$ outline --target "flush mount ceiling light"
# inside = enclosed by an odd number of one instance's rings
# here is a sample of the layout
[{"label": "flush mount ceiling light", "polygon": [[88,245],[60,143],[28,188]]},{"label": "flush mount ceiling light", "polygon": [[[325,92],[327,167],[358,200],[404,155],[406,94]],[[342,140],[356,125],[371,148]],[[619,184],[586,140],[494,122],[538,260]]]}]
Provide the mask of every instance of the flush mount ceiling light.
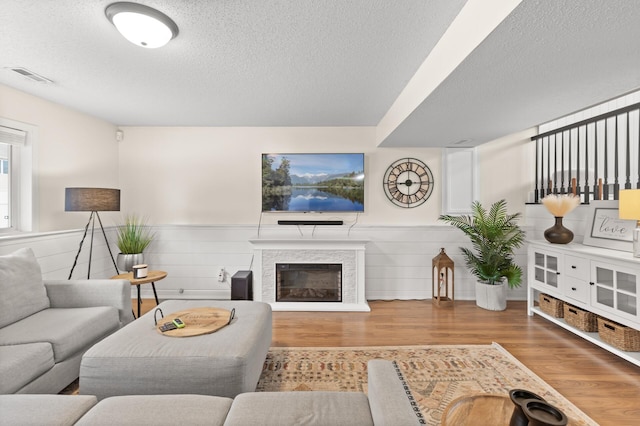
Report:
[{"label": "flush mount ceiling light", "polygon": [[118,2],[110,5],[104,10],[107,17],[124,37],[131,42],[139,46],[147,48],[157,48],[163,46],[178,35],[178,28],[174,21],[166,15],[159,11],[144,5],[128,2]]}]

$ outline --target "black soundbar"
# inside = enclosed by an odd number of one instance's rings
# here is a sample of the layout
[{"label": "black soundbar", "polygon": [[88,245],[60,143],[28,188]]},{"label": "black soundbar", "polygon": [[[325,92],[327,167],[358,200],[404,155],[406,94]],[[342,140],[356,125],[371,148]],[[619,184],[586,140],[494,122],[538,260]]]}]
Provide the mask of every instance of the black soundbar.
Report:
[{"label": "black soundbar", "polygon": [[278,220],[278,225],[343,225],[343,220]]}]

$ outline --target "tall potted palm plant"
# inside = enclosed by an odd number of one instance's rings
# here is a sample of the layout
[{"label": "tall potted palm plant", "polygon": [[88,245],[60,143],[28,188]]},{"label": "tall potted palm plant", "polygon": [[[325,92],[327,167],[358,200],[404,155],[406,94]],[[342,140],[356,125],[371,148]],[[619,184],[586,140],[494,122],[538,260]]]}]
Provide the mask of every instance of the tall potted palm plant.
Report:
[{"label": "tall potted palm plant", "polygon": [[125,217],[124,225],[117,226],[117,245],[120,251],[117,257],[117,265],[118,269],[129,272],[133,270],[133,266],[144,262],[143,252],[153,240],[154,235],[146,224],[146,220],[135,215],[129,215]]},{"label": "tall potted palm plant", "polygon": [[442,215],[438,218],[461,230],[471,240],[472,248],[460,247],[461,252],[464,257],[466,266],[477,279],[476,286],[476,303],[479,307],[490,310],[506,310],[506,284],[511,288],[517,288],[522,283],[522,270],[514,261],[514,251],[522,245],[526,234],[516,223],[520,217],[520,213],[508,214],[506,202],[504,199],[494,203],[488,211],[477,201],[472,204],[472,214],[460,216]]}]

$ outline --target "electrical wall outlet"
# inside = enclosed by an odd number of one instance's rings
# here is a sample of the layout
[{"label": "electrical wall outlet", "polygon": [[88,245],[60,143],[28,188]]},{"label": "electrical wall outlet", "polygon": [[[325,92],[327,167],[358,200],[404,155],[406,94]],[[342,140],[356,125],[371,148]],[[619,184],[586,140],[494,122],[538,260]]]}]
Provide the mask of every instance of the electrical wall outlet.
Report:
[{"label": "electrical wall outlet", "polygon": [[225,270],[226,269],[222,268],[219,270],[218,277],[218,282],[224,282],[225,280]]}]

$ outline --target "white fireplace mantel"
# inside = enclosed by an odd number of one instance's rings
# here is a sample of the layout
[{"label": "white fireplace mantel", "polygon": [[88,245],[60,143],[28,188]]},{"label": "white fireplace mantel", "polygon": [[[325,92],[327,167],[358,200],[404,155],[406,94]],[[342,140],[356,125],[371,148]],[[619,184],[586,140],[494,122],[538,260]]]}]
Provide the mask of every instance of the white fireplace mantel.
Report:
[{"label": "white fireplace mantel", "polygon": [[[355,311],[368,312],[370,309],[365,297],[365,246],[369,240],[341,239],[291,239],[260,238],[250,240],[255,249],[253,291],[254,300],[269,303],[274,311]],[[276,302],[275,267],[276,263],[336,263],[342,265],[342,302]]]}]

